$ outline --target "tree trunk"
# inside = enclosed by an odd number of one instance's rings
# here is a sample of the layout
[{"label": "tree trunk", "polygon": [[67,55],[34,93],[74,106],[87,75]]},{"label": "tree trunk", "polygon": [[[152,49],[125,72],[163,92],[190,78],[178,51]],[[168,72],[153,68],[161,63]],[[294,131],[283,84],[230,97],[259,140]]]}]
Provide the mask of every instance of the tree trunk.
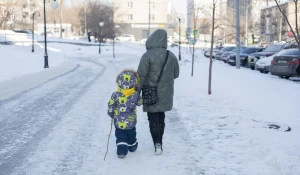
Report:
[{"label": "tree trunk", "polygon": [[208,94],[210,95],[212,94],[211,89],[212,72],[212,54],[213,50],[214,38],[215,22],[215,0],[214,0],[213,7],[212,23],[212,30],[211,41],[210,56],[209,70],[209,74],[208,89]]}]

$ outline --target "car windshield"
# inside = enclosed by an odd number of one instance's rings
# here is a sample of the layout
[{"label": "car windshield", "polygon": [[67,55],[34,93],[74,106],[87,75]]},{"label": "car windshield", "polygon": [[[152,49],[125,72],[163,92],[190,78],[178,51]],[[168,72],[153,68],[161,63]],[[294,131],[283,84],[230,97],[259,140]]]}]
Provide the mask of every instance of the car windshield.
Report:
[{"label": "car windshield", "polygon": [[300,56],[300,50],[296,49],[286,49],[288,50],[283,50],[279,52],[277,52],[279,53],[275,55],[277,56],[281,56],[291,55],[295,56],[293,55]]},{"label": "car windshield", "polygon": [[[240,47],[240,52],[242,53],[243,50],[247,49],[247,47]],[[236,47],[235,47],[230,51],[236,52]]]},{"label": "car windshield", "polygon": [[265,52],[277,52],[283,49],[284,47],[284,45],[272,45],[268,47],[265,49]]},{"label": "car windshield", "polygon": [[230,51],[234,49],[236,47],[226,47],[221,50],[223,51]]},{"label": "car windshield", "polygon": [[241,53],[248,54],[254,53],[260,48],[248,48],[244,49]]}]

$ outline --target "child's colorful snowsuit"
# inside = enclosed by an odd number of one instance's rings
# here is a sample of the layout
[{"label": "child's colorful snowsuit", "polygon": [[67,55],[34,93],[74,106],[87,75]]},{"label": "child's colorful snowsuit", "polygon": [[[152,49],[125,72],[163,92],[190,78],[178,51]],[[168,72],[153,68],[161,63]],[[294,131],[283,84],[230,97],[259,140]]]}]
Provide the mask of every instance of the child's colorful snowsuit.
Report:
[{"label": "child's colorful snowsuit", "polygon": [[137,121],[137,115],[136,106],[139,106],[143,104],[142,98],[135,90],[138,84],[138,76],[136,72],[129,70],[124,70],[117,78],[118,87],[117,91],[113,93],[109,101],[108,106],[108,115],[114,119],[114,124],[116,129],[115,132],[117,148],[117,155],[127,155],[128,151],[133,152],[136,150],[138,145],[136,137],[136,130],[135,126]]}]

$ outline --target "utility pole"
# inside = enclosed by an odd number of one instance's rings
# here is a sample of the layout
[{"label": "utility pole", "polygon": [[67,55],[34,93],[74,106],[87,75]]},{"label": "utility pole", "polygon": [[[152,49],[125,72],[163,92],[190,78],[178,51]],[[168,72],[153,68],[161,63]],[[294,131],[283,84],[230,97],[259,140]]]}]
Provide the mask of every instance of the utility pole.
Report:
[{"label": "utility pole", "polygon": [[62,12],[63,0],[61,0],[60,11],[60,38],[62,38]]},{"label": "utility pole", "polygon": [[151,3],[151,0],[149,0],[149,20],[148,33],[148,38],[150,35],[150,24],[151,16],[150,11],[151,5],[150,7]]},{"label": "utility pole", "polygon": [[195,30],[197,26],[196,26],[197,24],[196,23],[198,19],[198,12],[199,8],[197,8],[197,11],[195,15],[195,9],[194,12],[194,26],[192,32],[193,30],[193,45],[192,60],[192,70],[191,74],[192,78],[194,74],[194,64],[195,50],[196,37],[195,34],[196,36]]},{"label": "utility pole", "polygon": [[179,21],[179,61],[181,61],[181,18],[177,17]]},{"label": "utility pole", "polygon": [[237,48],[236,51],[237,49],[236,54],[236,68],[239,69],[240,69],[240,4],[239,0],[236,0],[236,46]]},{"label": "utility pole", "polygon": [[246,23],[245,27],[246,25],[245,34],[245,45],[247,48],[248,44],[248,6],[246,6]]},{"label": "utility pole", "polygon": [[86,6],[86,2],[85,0],[85,5],[84,9],[85,13],[85,36],[87,36],[87,20],[86,22],[87,17]]}]

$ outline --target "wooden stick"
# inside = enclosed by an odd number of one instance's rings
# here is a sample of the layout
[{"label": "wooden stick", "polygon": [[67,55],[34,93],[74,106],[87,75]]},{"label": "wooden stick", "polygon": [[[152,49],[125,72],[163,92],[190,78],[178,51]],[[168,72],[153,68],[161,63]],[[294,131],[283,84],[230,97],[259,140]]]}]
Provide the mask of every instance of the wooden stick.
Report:
[{"label": "wooden stick", "polygon": [[111,123],[111,127],[110,132],[108,137],[107,148],[104,158],[104,162],[105,161],[107,153],[108,153],[108,150],[109,142],[112,130],[113,120],[112,118]]}]

